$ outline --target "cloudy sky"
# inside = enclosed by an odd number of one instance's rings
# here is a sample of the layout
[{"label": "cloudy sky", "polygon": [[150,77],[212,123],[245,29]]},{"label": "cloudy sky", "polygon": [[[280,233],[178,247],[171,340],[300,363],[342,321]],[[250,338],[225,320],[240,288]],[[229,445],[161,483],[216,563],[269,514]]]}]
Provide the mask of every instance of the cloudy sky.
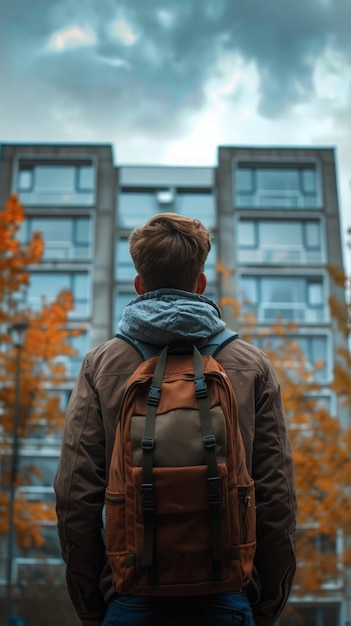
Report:
[{"label": "cloudy sky", "polygon": [[213,165],[217,162],[217,145],[311,145],[336,146],[340,197],[344,232],[351,223],[351,0],[0,0],[0,142],[102,142],[113,144],[116,163]]}]

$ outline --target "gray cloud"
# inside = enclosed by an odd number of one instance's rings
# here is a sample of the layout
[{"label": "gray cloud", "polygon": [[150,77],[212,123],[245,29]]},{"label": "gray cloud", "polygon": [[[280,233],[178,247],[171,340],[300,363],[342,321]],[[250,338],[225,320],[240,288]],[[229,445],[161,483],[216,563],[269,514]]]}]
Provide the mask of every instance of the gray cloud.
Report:
[{"label": "gray cloud", "polygon": [[[10,85],[10,90],[3,90],[0,96],[0,106],[8,115],[32,102],[36,109],[46,108],[48,116],[53,115],[60,102],[65,104],[67,116],[78,116],[82,126],[95,126],[103,132],[111,125],[123,133],[132,128],[134,132],[173,136],[180,132],[184,113],[200,110],[205,102],[204,86],[221,56],[228,51],[238,52],[248,61],[254,61],[258,69],[260,81],[260,113],[272,119],[283,114],[291,105],[304,99],[313,89],[312,79],[315,60],[328,45],[341,52],[348,61],[351,57],[351,39],[348,32],[351,21],[351,5],[349,0],[301,0],[293,3],[274,0],[170,0],[166,3],[162,0],[60,0],[56,3],[45,0],[3,0],[0,24],[0,83]],[[53,33],[73,25],[91,28],[97,36],[96,45],[69,49],[61,53],[49,52],[45,47]],[[133,45],[127,45],[111,35],[110,27],[118,17],[126,18],[137,38]],[[166,11],[170,19],[161,19]],[[14,108],[10,100],[17,100]]]}]

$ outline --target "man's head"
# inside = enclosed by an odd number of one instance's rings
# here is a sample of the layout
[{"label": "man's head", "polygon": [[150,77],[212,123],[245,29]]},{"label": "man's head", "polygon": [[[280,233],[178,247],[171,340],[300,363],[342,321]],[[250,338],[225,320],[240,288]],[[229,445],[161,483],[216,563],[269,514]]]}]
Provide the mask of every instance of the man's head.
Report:
[{"label": "man's head", "polygon": [[151,291],[162,288],[173,288],[188,291],[195,291],[202,292],[207,284],[203,272],[205,262],[211,247],[211,232],[203,226],[199,220],[193,220],[187,217],[172,213],[163,213],[154,216],[142,227],[136,228],[132,233],[129,239],[130,253],[139,277],[135,283],[138,293]]}]

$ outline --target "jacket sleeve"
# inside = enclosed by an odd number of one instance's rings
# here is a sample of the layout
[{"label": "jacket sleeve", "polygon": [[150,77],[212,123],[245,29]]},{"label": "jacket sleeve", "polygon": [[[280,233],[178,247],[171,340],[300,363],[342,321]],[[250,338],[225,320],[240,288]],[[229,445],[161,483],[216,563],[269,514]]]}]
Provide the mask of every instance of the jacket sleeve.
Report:
[{"label": "jacket sleeve", "polygon": [[261,588],[259,604],[253,606],[256,626],[270,626],[275,624],[288,599],[296,569],[295,544],[296,498],[292,456],[279,384],[272,368],[267,361],[266,366],[266,376],[260,376],[255,395],[256,411],[252,472],[256,487],[257,525],[257,549],[255,559],[255,567],[259,575]]},{"label": "jacket sleeve", "polygon": [[85,358],[68,406],[63,436],[61,456],[54,484],[58,522],[58,530],[63,558],[66,564],[67,588],[76,612],[82,623],[101,623],[106,610],[106,605],[99,587],[99,581],[105,558],[105,551],[102,535],[102,510],[104,502],[105,484],[105,437],[98,395],[90,380],[88,358]]}]

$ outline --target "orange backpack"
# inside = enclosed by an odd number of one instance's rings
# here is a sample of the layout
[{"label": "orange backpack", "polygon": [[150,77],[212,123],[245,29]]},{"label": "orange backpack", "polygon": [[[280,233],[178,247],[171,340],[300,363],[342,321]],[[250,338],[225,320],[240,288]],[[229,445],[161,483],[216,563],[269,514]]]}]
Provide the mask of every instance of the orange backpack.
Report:
[{"label": "orange backpack", "polygon": [[[239,428],[237,404],[232,386],[224,370],[211,354],[204,354],[192,345],[184,351],[166,346],[159,355],[148,358],[138,367],[127,383],[120,411],[110,468],[105,504],[106,522],[106,550],[118,593],[167,596],[208,594],[241,589],[250,581],[256,545],[254,483],[247,470],[243,442]],[[217,353],[229,338],[217,343]],[[238,335],[230,332],[230,340]]]}]

